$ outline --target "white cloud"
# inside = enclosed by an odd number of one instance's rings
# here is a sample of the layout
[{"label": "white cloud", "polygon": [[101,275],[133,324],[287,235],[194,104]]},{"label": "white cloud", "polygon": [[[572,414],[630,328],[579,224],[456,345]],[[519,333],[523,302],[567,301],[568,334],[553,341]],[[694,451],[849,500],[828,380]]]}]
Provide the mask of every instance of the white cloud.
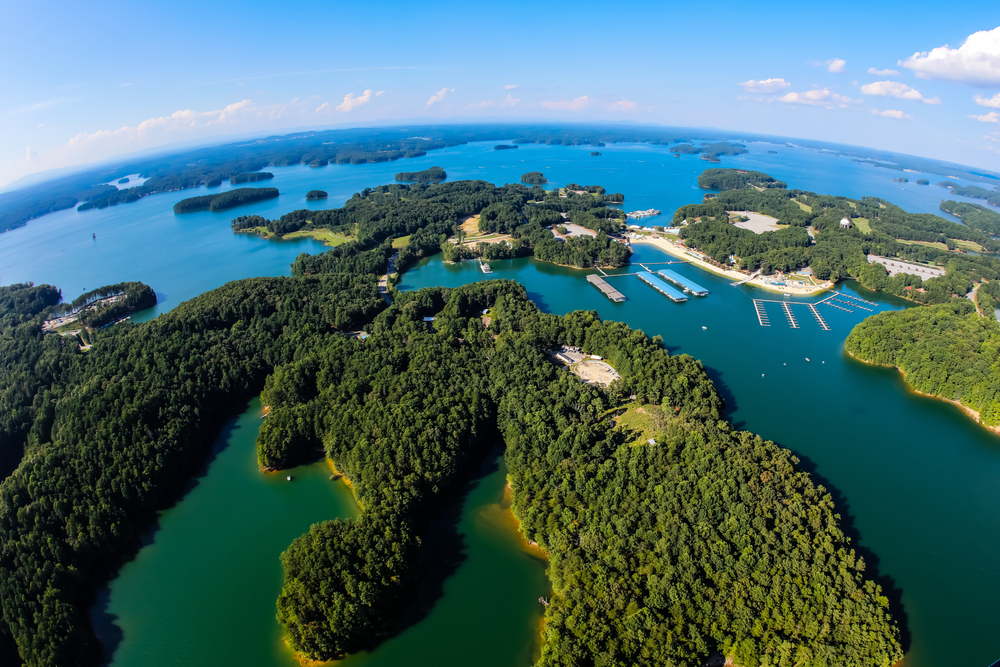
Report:
[{"label": "white cloud", "polygon": [[757,80],[751,79],[745,82],[737,84],[749,92],[760,93],[775,93],[786,88],[790,87],[791,84],[782,78],[771,78],[763,80]]},{"label": "white cloud", "polygon": [[994,142],[1000,142],[1000,131],[997,131],[983,136],[982,138]]},{"label": "white cloud", "polygon": [[508,108],[516,106],[520,102],[520,98],[515,98],[510,94],[508,93],[507,97],[501,102],[501,106]]},{"label": "white cloud", "polygon": [[34,149],[30,146],[26,146],[26,161],[30,162],[38,158],[38,151]]},{"label": "white cloud", "polygon": [[579,110],[591,105],[593,102],[585,95],[570,101],[544,101],[540,104],[547,109],[558,109]]},{"label": "white cloud", "polygon": [[866,94],[870,95],[892,97],[907,100],[922,101],[928,104],[940,104],[941,100],[937,97],[931,98],[926,98],[917,90],[907,85],[900,82],[888,81],[881,81],[868,84],[861,86],[861,91]]},{"label": "white cloud", "polygon": [[981,122],[1000,123],[1000,113],[996,112],[991,112],[984,115],[971,115],[968,117]]},{"label": "white cloud", "polygon": [[427,101],[426,106],[429,107],[438,102],[442,101],[446,96],[450,92],[454,92],[455,89],[442,88]]},{"label": "white cloud", "polygon": [[868,74],[880,76],[901,76],[901,73],[899,71],[891,69],[878,70],[874,67],[868,68]]},{"label": "white cloud", "polygon": [[471,108],[485,108],[494,106],[492,100],[484,100],[478,103],[471,103],[466,107]]},{"label": "white cloud", "polygon": [[506,90],[510,90],[519,88],[517,84],[508,84],[503,87]]},{"label": "white cloud", "polygon": [[376,97],[381,97],[382,95],[386,94],[387,91],[383,90],[381,91],[379,91],[376,93]]},{"label": "white cloud", "polygon": [[370,101],[372,94],[372,90],[366,89],[361,96],[355,97],[353,93],[349,93],[345,95],[342,104],[336,106],[335,109],[342,112],[348,112],[357,107],[367,103]]},{"label": "white cloud", "polygon": [[790,104],[800,104],[818,106],[822,106],[833,109],[836,106],[842,108],[848,108],[852,105],[861,103],[863,100],[858,100],[832,92],[827,88],[815,89],[805,92],[790,92],[778,99],[778,101]]},{"label": "white cloud", "polygon": [[611,108],[614,110],[623,111],[630,111],[636,109],[636,103],[632,101],[626,99],[622,99],[611,104]]},{"label": "white cloud", "polygon": [[325,102],[315,109],[316,113],[318,113],[329,107],[329,102]]},{"label": "white cloud", "polygon": [[918,78],[951,80],[981,86],[1000,85],[1000,26],[990,31],[979,31],[969,36],[959,48],[953,49],[946,45],[935,48],[928,52],[917,52],[904,61],[900,60],[899,65],[915,71]]},{"label": "white cloud", "polygon": [[29,113],[43,110],[73,102],[78,101],[83,98],[76,97],[74,98],[59,98],[47,100],[28,105],[9,111],[6,115],[10,116],[25,113]]},{"label": "white cloud", "polygon": [[978,105],[988,107],[1000,109],[1000,93],[998,93],[991,98],[989,98],[977,95],[974,98]]},{"label": "white cloud", "polygon": [[872,108],[871,111],[872,115],[877,115],[882,117],[898,119],[909,119],[913,116],[906,114],[899,110],[887,109],[880,112],[876,109]]},{"label": "white cloud", "polygon": [[842,59],[831,59],[824,62],[827,67],[828,71],[832,73],[842,73],[846,65],[846,61]]}]

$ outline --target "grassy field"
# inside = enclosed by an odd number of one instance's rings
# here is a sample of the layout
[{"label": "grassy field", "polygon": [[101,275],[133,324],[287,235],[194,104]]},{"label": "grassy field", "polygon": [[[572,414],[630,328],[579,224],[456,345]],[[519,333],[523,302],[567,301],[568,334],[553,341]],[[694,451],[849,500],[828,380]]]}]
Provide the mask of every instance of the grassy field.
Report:
[{"label": "grassy field", "polygon": [[[929,242],[906,240],[899,240],[900,243],[911,245],[917,245],[944,250],[948,249],[945,243],[941,242]],[[966,250],[971,250],[977,252],[981,252],[985,250],[978,244],[974,242],[962,240],[955,240],[956,245],[960,248]]]},{"label": "grassy field", "polygon": [[479,234],[479,221],[480,217],[478,214],[469,217],[461,223],[461,229],[467,233],[470,236]]},{"label": "grassy field", "polygon": [[797,200],[792,200],[804,211],[810,213],[812,212],[812,207]]},{"label": "grassy field", "polygon": [[642,406],[632,402],[625,410],[614,418],[616,429],[624,435],[626,444],[633,446],[648,445],[648,439],[655,437],[659,430],[655,427],[656,418],[660,416],[660,407],[646,404]]},{"label": "grassy field", "polygon": [[335,234],[329,230],[321,228],[309,231],[300,231],[287,234],[281,238],[285,239],[312,238],[318,241],[322,241],[325,245],[333,247],[343,244],[351,240],[351,237]]},{"label": "grassy field", "polygon": [[867,234],[871,234],[871,229],[869,219],[861,218],[855,218],[852,222],[862,231]]},{"label": "grassy field", "polygon": [[393,240],[392,247],[397,249],[405,247],[409,244],[410,237],[408,234],[407,236],[399,237]]}]

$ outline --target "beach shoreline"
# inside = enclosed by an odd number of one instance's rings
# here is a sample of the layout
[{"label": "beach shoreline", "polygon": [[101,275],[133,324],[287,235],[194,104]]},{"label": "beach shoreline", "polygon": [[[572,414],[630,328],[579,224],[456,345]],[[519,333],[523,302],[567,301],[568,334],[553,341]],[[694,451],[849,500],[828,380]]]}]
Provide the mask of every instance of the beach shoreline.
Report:
[{"label": "beach shoreline", "polygon": [[831,290],[835,285],[828,281],[815,286],[795,285],[777,286],[766,283],[763,278],[759,276],[748,281],[748,275],[734,270],[722,269],[689,254],[689,250],[667,239],[661,238],[643,238],[641,239],[633,239],[631,243],[642,243],[652,245],[675,257],[685,260],[702,269],[731,279],[735,281],[747,281],[744,283],[769,292],[788,294],[799,296],[808,296]]}]

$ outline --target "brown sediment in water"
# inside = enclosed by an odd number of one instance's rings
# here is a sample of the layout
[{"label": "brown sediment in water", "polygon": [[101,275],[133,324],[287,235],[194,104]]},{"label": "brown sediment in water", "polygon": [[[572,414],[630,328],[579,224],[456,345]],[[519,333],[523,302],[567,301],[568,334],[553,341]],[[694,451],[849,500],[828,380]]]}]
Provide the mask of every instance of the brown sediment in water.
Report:
[{"label": "brown sediment in water", "polygon": [[850,352],[845,350],[848,355],[854,359],[868,365],[883,367],[890,367],[894,368],[902,374],[908,390],[913,393],[933,399],[953,404],[962,410],[976,422],[980,426],[996,434],[1000,435],[1000,426],[990,426],[982,423],[980,416],[980,412],[973,409],[957,400],[947,398],[923,392],[916,389],[906,381],[907,375],[906,371],[898,366],[888,366],[868,361],[857,356]]},{"label": "brown sediment in water", "polygon": [[537,544],[526,539],[520,527],[520,523],[513,511],[513,489],[508,478],[504,488],[504,493],[503,498],[499,506],[501,510],[499,521],[506,527],[508,527],[516,533],[518,544],[522,550],[536,557],[548,560],[548,555],[546,551]]},{"label": "brown sediment in water", "polygon": [[344,483],[351,492],[353,499],[362,512],[366,509],[364,507],[357,497],[357,491],[352,480],[346,475],[338,470],[334,462],[330,459],[326,457],[325,461],[332,473],[331,478],[330,479]]}]

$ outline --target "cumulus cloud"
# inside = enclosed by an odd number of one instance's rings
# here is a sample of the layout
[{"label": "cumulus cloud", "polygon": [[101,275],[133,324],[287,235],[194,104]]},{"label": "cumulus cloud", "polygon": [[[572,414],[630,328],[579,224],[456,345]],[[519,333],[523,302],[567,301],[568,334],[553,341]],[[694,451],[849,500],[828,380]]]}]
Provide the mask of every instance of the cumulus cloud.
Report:
[{"label": "cumulus cloud", "polygon": [[862,101],[831,92],[827,87],[822,89],[815,89],[805,92],[790,92],[778,99],[778,101],[790,104],[800,104],[816,106],[823,106],[831,109],[835,107],[848,108],[852,105],[861,103]]},{"label": "cumulus cloud", "polygon": [[247,99],[229,105],[223,109],[205,112],[197,112],[189,109],[177,111],[168,116],[147,119],[136,126],[125,126],[116,130],[102,130],[92,133],[80,133],[69,140],[67,146],[71,148],[98,141],[109,143],[124,143],[146,138],[155,133],[166,134],[175,132],[179,133],[196,129],[222,125],[233,122],[252,110],[252,100]]},{"label": "cumulus cloud", "polygon": [[946,45],[935,48],[928,52],[917,52],[904,61],[900,60],[899,65],[915,71],[917,78],[952,80],[978,86],[1000,85],[1000,26],[990,31],[979,31],[969,36],[959,48],[954,49]]},{"label": "cumulus cloud", "polygon": [[1000,109],[1000,93],[998,93],[991,98],[984,97],[980,95],[976,95],[974,98],[978,105],[988,107]]},{"label": "cumulus cloud", "polygon": [[877,115],[882,117],[898,119],[907,119],[912,118],[912,115],[906,114],[899,110],[887,109],[881,112],[873,108],[871,111],[872,115]]},{"label": "cumulus cloud", "polygon": [[315,109],[316,113],[317,113],[321,112],[329,107],[329,102],[325,102]]},{"label": "cumulus cloud", "polygon": [[1000,123],[1000,113],[996,112],[989,112],[988,114],[980,115],[971,115],[968,117],[981,122]]},{"label": "cumulus cloud", "polygon": [[519,88],[517,84],[508,84],[503,87],[506,90],[510,90]]},{"label": "cumulus cloud", "polygon": [[493,102],[490,100],[484,100],[477,103],[471,103],[466,106],[469,108],[487,108],[493,106]]},{"label": "cumulus cloud", "polygon": [[507,108],[514,107],[520,102],[520,98],[513,98],[512,94],[508,94],[506,98],[501,101],[501,106]]},{"label": "cumulus cloud", "polygon": [[348,112],[355,108],[356,108],[369,102],[372,96],[373,91],[367,88],[362,95],[356,97],[352,92],[345,95],[342,104],[336,106],[335,109],[342,112]]},{"label": "cumulus cloud", "polygon": [[786,88],[790,87],[791,84],[787,82],[782,78],[769,78],[764,80],[757,80],[751,79],[745,82],[737,84],[749,92],[758,93],[775,93]]},{"label": "cumulus cloud", "polygon": [[893,97],[899,99],[922,101],[928,104],[940,104],[941,100],[937,97],[930,98],[926,98],[917,90],[907,85],[900,82],[888,81],[881,81],[868,84],[861,86],[861,91],[866,94],[880,96]]},{"label": "cumulus cloud", "polygon": [[540,104],[547,109],[558,109],[579,110],[591,105],[593,102],[585,95],[570,101],[544,101]]},{"label": "cumulus cloud", "polygon": [[636,109],[636,103],[632,101],[626,99],[622,99],[611,104],[611,108],[614,110],[623,111],[630,111]]},{"label": "cumulus cloud", "polygon": [[455,89],[443,88],[440,90],[429,99],[425,106],[429,107],[443,100],[449,92],[454,92]]},{"label": "cumulus cloud", "polygon": [[880,76],[900,76],[901,74],[898,70],[888,69],[878,70],[874,67],[868,68],[868,74]]},{"label": "cumulus cloud", "polygon": [[842,73],[844,70],[846,65],[846,61],[842,59],[831,59],[824,62],[827,67],[828,71],[832,73]]}]

